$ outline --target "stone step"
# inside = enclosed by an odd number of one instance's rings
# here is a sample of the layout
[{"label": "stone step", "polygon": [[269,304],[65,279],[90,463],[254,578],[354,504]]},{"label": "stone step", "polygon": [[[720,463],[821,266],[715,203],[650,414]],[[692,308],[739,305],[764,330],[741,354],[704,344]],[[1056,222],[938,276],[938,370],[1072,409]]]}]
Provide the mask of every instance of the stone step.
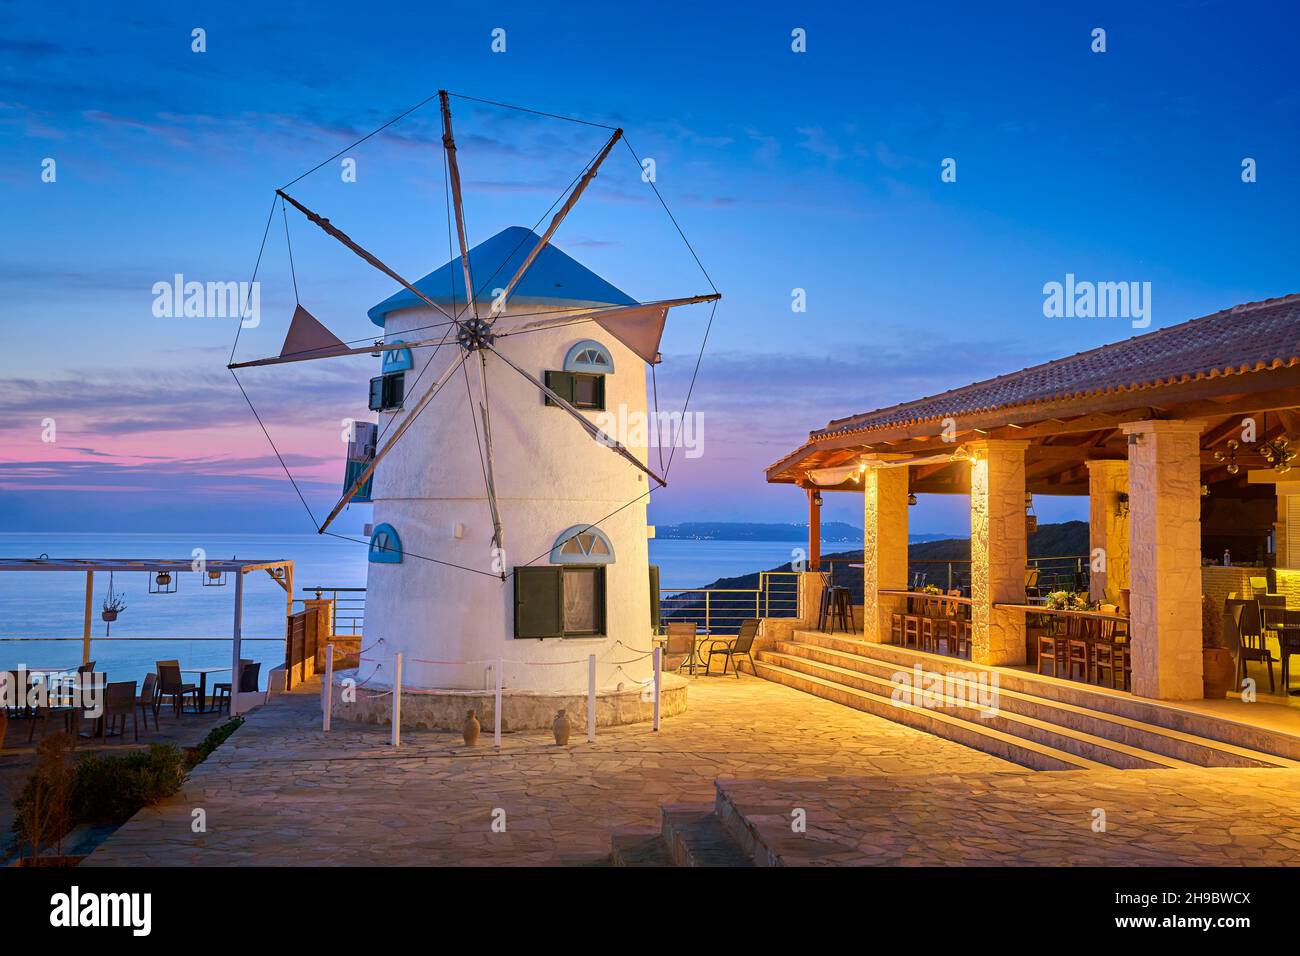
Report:
[{"label": "stone step", "polygon": [[611,835],[611,848],[610,861],[613,866],[622,867],[674,867],[673,857],[665,840],[662,831],[639,829],[637,830],[617,831]]},{"label": "stone step", "polygon": [[753,861],[734,840],[710,804],[694,805],[669,805],[662,807],[662,837],[673,865],[691,867],[738,866],[753,866]]},{"label": "stone step", "polygon": [[1024,694],[1056,703],[1068,704],[1100,714],[1124,718],[1128,721],[1227,746],[1220,749],[1248,760],[1263,760],[1266,765],[1291,767],[1300,761],[1300,735],[1259,727],[1227,717],[1181,707],[1175,702],[1151,701],[1122,691],[1005,667],[996,667],[900,647],[854,639],[846,635],[828,635],[817,631],[798,629],[793,632],[794,642],[854,654],[909,669],[919,662],[927,670],[945,673],[954,672],[997,673],[1001,690]]},{"label": "stone step", "polygon": [[[1048,723],[1196,766],[1213,767],[1300,767],[1299,762],[1135,720],[1119,715],[1010,689],[1003,684],[1002,672],[997,672],[999,683],[997,694],[999,711]],[[915,659],[910,669],[897,662],[803,642],[776,642],[774,652],[892,681],[895,673],[911,673],[914,666],[921,666],[927,674],[944,673],[945,681],[963,689],[967,700],[976,700],[980,686],[977,672],[961,661],[956,668],[946,663],[932,669],[930,660]],[[921,655],[926,659],[936,655]]]},{"label": "stone step", "polygon": [[[1005,708],[1000,692],[996,707],[979,706],[979,689],[975,682],[945,681],[956,693],[931,693],[926,695],[926,707],[959,717],[979,727],[991,728],[1119,769],[1149,769],[1193,766],[1188,762],[1149,752],[1108,738],[1073,730],[1051,721],[1014,713]],[[876,694],[893,700],[899,691],[910,692],[911,682],[896,681],[887,676],[878,676],[794,655],[764,651],[759,657],[784,668]]]},{"label": "stone step", "polygon": [[755,666],[759,676],[847,706],[951,740],[1036,770],[1105,769],[1107,764],[941,711],[892,700],[889,694],[864,690],[816,675],[803,673],[763,659],[769,652],[761,652]]}]

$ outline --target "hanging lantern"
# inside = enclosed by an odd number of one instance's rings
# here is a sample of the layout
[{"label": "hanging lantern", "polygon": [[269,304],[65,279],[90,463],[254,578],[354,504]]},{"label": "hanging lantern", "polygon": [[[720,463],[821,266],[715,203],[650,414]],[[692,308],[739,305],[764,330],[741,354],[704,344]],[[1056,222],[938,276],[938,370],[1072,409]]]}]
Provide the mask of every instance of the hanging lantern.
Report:
[{"label": "hanging lantern", "polygon": [[150,577],[149,581],[148,594],[164,594],[175,593],[177,589],[177,576],[169,571],[163,570]]},{"label": "hanging lantern", "polygon": [[1037,517],[1033,509],[1033,498],[1032,493],[1026,492],[1025,497],[1026,519],[1026,534],[1029,535],[1036,533],[1038,525]]},{"label": "hanging lantern", "polygon": [[909,506],[913,506],[917,505],[918,501],[917,496],[913,493],[909,493],[908,497],[907,502]]},{"label": "hanging lantern", "polygon": [[228,577],[227,573],[219,570],[207,570],[204,574],[202,580],[202,586],[207,587],[224,587],[227,583]]}]

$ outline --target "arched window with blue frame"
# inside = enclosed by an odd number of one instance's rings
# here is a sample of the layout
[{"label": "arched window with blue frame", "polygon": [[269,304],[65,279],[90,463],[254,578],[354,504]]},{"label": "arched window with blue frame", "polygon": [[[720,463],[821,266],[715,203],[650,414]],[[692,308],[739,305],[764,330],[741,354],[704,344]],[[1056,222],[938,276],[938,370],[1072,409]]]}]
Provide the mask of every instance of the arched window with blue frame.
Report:
[{"label": "arched window with blue frame", "polygon": [[[401,371],[410,370],[413,366],[412,354],[409,348],[384,350],[381,367],[381,374],[389,374]],[[402,339],[391,339],[388,344],[400,344]]]},{"label": "arched window with blue frame", "polygon": [[567,529],[557,537],[550,554],[550,563],[555,564],[578,564],[585,565],[614,563],[615,556],[612,544],[606,535],[597,528],[584,525],[576,525]]},{"label": "arched window with blue frame", "polygon": [[370,536],[368,559],[370,563],[401,563],[403,559],[402,545],[399,536],[391,524],[383,523],[375,528]]},{"label": "arched window with blue frame", "polygon": [[589,339],[576,343],[567,353],[563,367],[564,371],[594,374],[610,374],[615,370],[610,351],[598,342]]}]

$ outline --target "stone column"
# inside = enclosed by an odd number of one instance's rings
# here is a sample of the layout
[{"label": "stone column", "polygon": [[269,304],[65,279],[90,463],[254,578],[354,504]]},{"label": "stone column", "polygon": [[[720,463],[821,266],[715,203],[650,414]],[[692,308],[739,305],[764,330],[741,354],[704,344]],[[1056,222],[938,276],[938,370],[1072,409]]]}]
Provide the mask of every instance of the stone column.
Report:
[{"label": "stone column", "polygon": [[905,599],[879,597],[878,589],[906,589],[908,580],[908,511],[909,471],[908,467],[870,468],[863,474],[864,500],[864,581],[863,626],[864,640],[872,642],[888,643],[891,611],[902,606]]},{"label": "stone column", "polygon": [[1128,462],[1124,460],[1091,460],[1086,463],[1089,475],[1089,530],[1091,571],[1089,595],[1091,600],[1119,604],[1119,589],[1129,588],[1129,518],[1118,514],[1118,496],[1129,492]]},{"label": "stone column", "polygon": [[1132,636],[1132,691],[1139,696],[1165,700],[1197,700],[1203,696],[1202,667],[1199,423],[1183,421],[1141,421],[1121,426],[1129,437],[1130,551],[1130,629]]},{"label": "stone column", "polygon": [[971,452],[971,550],[972,660],[979,663],[1012,665],[1026,662],[1024,612],[994,609],[996,603],[1025,604],[1025,576],[1027,561],[1025,506],[1025,451],[1028,441],[988,440],[966,445]]}]

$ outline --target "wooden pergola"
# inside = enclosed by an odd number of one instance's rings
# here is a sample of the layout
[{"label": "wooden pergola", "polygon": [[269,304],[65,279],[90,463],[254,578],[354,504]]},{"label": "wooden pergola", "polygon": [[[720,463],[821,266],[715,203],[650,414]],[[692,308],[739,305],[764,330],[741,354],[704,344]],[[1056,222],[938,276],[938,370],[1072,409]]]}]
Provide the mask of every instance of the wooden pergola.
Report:
[{"label": "wooden pergola", "polygon": [[[810,552],[816,569],[818,504],[824,492],[867,492],[867,569],[873,572],[873,533],[890,496],[931,493],[972,495],[972,558],[980,560],[979,548],[1023,554],[1023,495],[1090,495],[1094,547],[1107,547],[1104,513],[1122,496],[1126,515],[1130,496],[1150,527],[1134,537],[1131,566],[1146,575],[1145,563],[1168,557],[1158,543],[1178,531],[1182,545],[1176,566],[1160,564],[1158,575],[1200,574],[1202,520],[1227,540],[1244,537],[1260,551],[1277,521],[1277,482],[1297,480],[1281,460],[1300,439],[1300,294],[1245,305],[930,397],[832,421],[766,471],[767,481],[803,487],[809,498]],[[1019,544],[1015,546],[1013,505],[1021,510]],[[1184,616],[1199,618],[1199,610],[1183,608]],[[1195,547],[1188,542],[1194,524]]]},{"label": "wooden pergola", "polygon": [[91,660],[94,578],[95,572],[139,572],[154,576],[160,573],[179,574],[183,573],[234,575],[232,645],[232,681],[231,716],[240,712],[238,682],[241,645],[244,577],[250,572],[265,571],[286,593],[286,615],[292,615],[293,564],[292,560],[205,559],[197,569],[193,559],[58,558],[42,557],[36,558],[0,558],[0,572],[79,572],[85,574],[85,595],[82,648],[82,664]]}]

